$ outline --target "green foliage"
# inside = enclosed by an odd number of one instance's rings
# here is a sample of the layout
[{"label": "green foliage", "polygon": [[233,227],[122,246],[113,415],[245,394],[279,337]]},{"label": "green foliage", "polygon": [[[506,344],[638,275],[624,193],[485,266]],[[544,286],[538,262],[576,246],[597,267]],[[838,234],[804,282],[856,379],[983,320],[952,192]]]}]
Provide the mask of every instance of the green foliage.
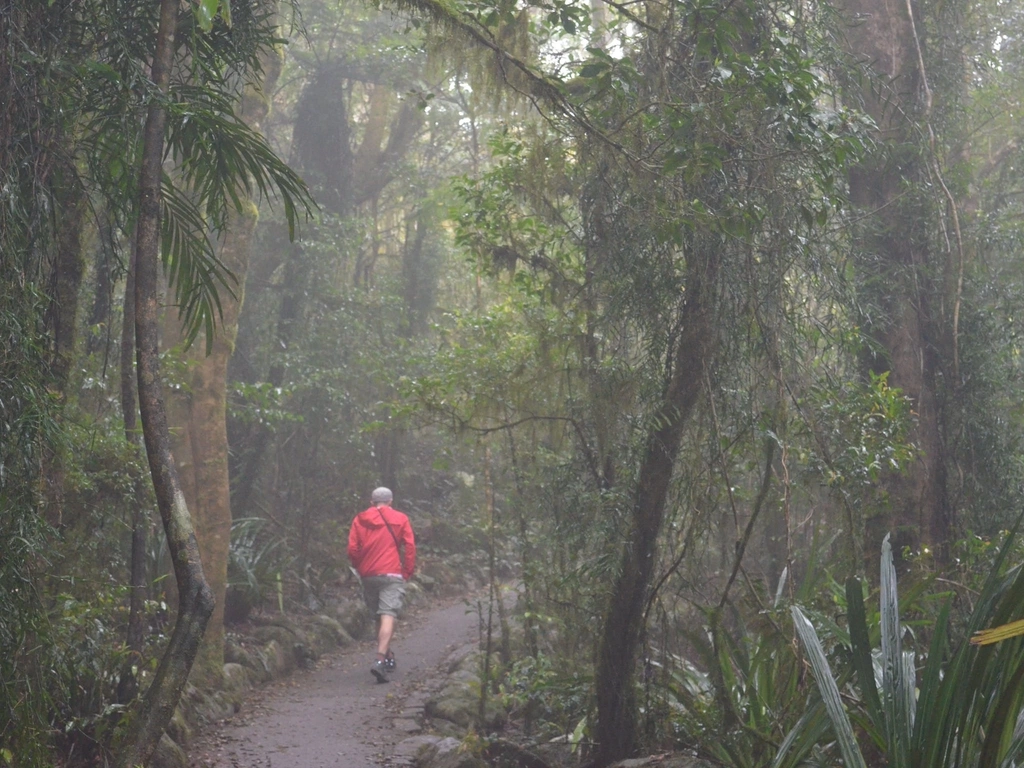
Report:
[{"label": "green foliage", "polygon": [[820,442],[820,470],[829,486],[845,493],[857,494],[858,489],[874,486],[883,472],[898,472],[914,457],[914,450],[907,437],[911,415],[909,401],[900,391],[887,385],[888,371],[881,374],[870,374],[867,382],[847,381],[838,387],[822,384],[813,387],[808,394],[808,403],[813,410],[811,426]]},{"label": "green foliage", "polygon": [[282,573],[290,567],[290,556],[287,551],[285,539],[273,536],[268,529],[267,521],[257,518],[243,518],[232,521],[232,534],[228,565],[228,589],[225,610],[225,621],[236,622],[245,620],[253,609],[262,607],[277,590]]},{"label": "green foliage", "polygon": [[991,536],[1012,525],[1021,504],[1022,476],[1022,415],[1020,397],[1022,373],[1019,346],[1020,333],[1018,308],[1024,295],[1019,266],[1012,260],[1004,262],[1001,255],[1020,252],[1021,235],[996,231],[1003,227],[994,214],[980,224],[979,236],[985,243],[987,263],[968,282],[961,324],[960,368],[967,372],[951,403],[948,432],[954,456],[951,462],[952,490],[959,503],[964,525],[976,533]]},{"label": "green foliage", "polygon": [[[85,601],[68,594],[57,594],[50,622],[54,629],[53,646],[49,648],[45,662],[63,684],[55,719],[60,726],[59,746],[64,754],[80,754],[86,759],[102,759],[107,744],[123,713],[123,706],[117,702],[117,687],[128,653],[123,643],[127,586],[96,590],[94,584]],[[141,680],[150,680],[163,644],[168,640],[159,629],[160,623],[166,620],[166,605],[147,600],[143,619],[150,627],[142,657],[133,661]]]},{"label": "green foliage", "polygon": [[[967,636],[955,641],[950,632],[948,603],[938,615],[935,630],[918,677],[914,652],[902,646],[908,635],[900,619],[891,546],[886,538],[882,548],[880,602],[880,650],[872,649],[864,608],[862,586],[855,577],[847,583],[849,642],[859,697],[848,700],[854,711],[848,712],[839,696],[839,685],[828,667],[818,634],[795,605],[792,611],[803,643],[812,660],[815,678],[846,763],[864,765],[863,748],[854,735],[851,721],[856,722],[875,749],[882,751],[890,765],[930,767],[1011,765],[1019,759],[1024,742],[1016,736],[1016,725],[1024,704],[1024,641],[1018,637],[1001,644],[980,649],[970,644]],[[1013,541],[1012,533],[1004,542],[968,622],[967,633],[995,624],[1004,624],[1021,616],[1024,593],[1024,570],[1019,565],[1007,572],[1003,569]],[[790,736],[776,763],[786,758],[789,750],[804,752],[820,737],[799,726]]]},{"label": "green foliage", "polygon": [[273,429],[290,422],[302,422],[303,414],[290,411],[287,406],[294,393],[289,389],[274,386],[268,382],[260,382],[253,384],[242,382],[232,382],[230,386],[229,399],[232,417],[246,425],[257,424]]},{"label": "green foliage", "polygon": [[758,611],[751,611],[749,600],[723,609],[707,609],[686,617],[666,616],[680,639],[667,632],[663,644],[652,653],[645,669],[645,716],[652,745],[695,751],[697,755],[722,765],[749,768],[770,766],[789,732],[802,719],[818,727],[825,720],[819,706],[808,706],[805,668],[794,647],[789,608],[791,600],[822,599],[822,587],[829,584],[828,572],[818,564],[817,556],[828,551],[830,541],[816,543],[797,583],[791,587],[788,571],[783,572],[774,596],[758,596]]},{"label": "green foliage", "polygon": [[[291,238],[301,212],[310,213],[314,205],[303,180],[272,152],[263,136],[249,127],[236,113],[242,87],[253,87],[252,80],[260,71],[259,56],[278,43],[270,16],[247,4],[239,4],[232,35],[194,33],[187,37],[188,76],[173,81],[166,106],[168,121],[165,150],[175,169],[163,176],[161,201],[162,255],[189,344],[204,330],[209,351],[220,311],[219,290],[235,291],[234,279],[217,260],[209,233],[223,232],[229,211],[245,212],[248,198],[280,201]],[[81,150],[88,155],[92,181],[111,198],[112,208],[120,212],[126,225],[131,220],[137,162],[125,163],[125,145],[132,149],[127,158],[138,158],[141,127],[125,121],[126,114],[140,114],[155,95],[147,92],[137,70],[144,58],[120,57],[105,65],[82,68],[81,95],[94,108],[82,110]],[[129,47],[135,56],[143,52]]]},{"label": "green foliage", "polygon": [[806,703],[801,684],[801,669],[784,631],[783,607],[777,606],[765,612],[753,627],[743,624],[728,630],[716,625],[705,629],[708,634],[686,633],[709,672],[701,672],[683,659],[674,656],[667,661],[668,676],[663,683],[670,704],[676,731],[671,736],[676,743],[695,747],[701,753],[725,765],[748,768],[769,765],[785,732],[786,724],[796,722]]},{"label": "green foliage", "polygon": [[164,179],[163,256],[171,284],[175,287],[176,302],[187,330],[186,341],[190,345],[202,329],[206,334],[207,352],[212,346],[216,319],[220,312],[218,290],[234,291],[233,279],[217,261],[211,241],[205,236],[207,225],[223,232],[229,210],[245,212],[248,196],[260,200],[280,199],[289,234],[293,239],[300,209],[310,214],[313,204],[303,180],[271,151],[263,136],[235,115],[236,96],[223,81],[213,81],[221,89],[185,84],[175,87],[169,107],[166,149],[176,165],[176,173]]},{"label": "green foliage", "polygon": [[37,589],[38,567],[45,567],[45,554],[52,540],[45,524],[39,517],[34,505],[4,489],[0,489],[0,503],[5,511],[0,517],[0,539],[3,543],[3,555],[0,559],[0,696],[0,745],[11,750],[28,762],[42,764],[46,761],[49,729],[49,710],[61,696],[53,696],[45,660],[40,658],[54,642],[52,628],[42,604],[42,597]]},{"label": "green foliage", "polygon": [[40,491],[43,467],[48,458],[61,452],[64,444],[60,404],[48,389],[46,343],[36,322],[42,315],[43,299],[34,283],[19,280],[19,263],[10,250],[14,234],[0,225],[0,329],[0,744],[26,761],[44,765],[48,758],[49,711],[61,697],[53,689],[45,661],[40,658],[53,643],[53,631],[39,583],[54,560],[56,534],[41,513],[45,509]]},{"label": "green foliage", "polygon": [[[61,466],[60,514],[54,529],[45,524],[46,506],[32,494],[16,496],[26,480],[12,471],[5,477],[9,484],[0,494],[5,501],[0,530],[4,543],[0,566],[0,646],[4,682],[0,689],[0,743],[11,745],[25,765],[53,764],[52,749],[85,756],[102,754],[105,740],[120,716],[116,689],[125,659],[124,640],[127,601],[126,574],[127,537],[124,522],[136,500],[133,482],[143,471],[133,450],[126,447],[120,418],[91,420],[71,401],[46,417],[61,416],[60,424],[50,426],[56,439],[50,441],[46,461]],[[166,619],[166,607],[149,601],[145,619],[151,623],[144,657],[137,661],[143,680],[163,640],[159,624]]]},{"label": "green foliage", "polygon": [[[52,339],[47,336],[55,260],[68,198],[81,198],[85,207],[111,217],[118,232],[132,230],[142,118],[153,95],[148,70],[155,38],[156,4],[56,3],[13,2],[0,9],[0,101],[5,105],[0,122],[0,415],[0,530],[3,542],[0,575],[0,743],[26,765],[54,763],[48,753],[59,730],[76,748],[101,741],[111,720],[111,688],[119,671],[123,592],[106,588],[127,578],[121,569],[127,549],[122,514],[131,501],[136,465],[109,410],[93,424],[73,407],[72,387],[51,381]],[[205,327],[209,343],[218,311],[217,292],[231,286],[231,278],[213,258],[212,240],[243,193],[269,197],[278,191],[289,224],[312,205],[303,184],[236,115],[236,98],[258,73],[260,54],[278,44],[268,12],[257,3],[234,3],[228,30],[227,2],[202,4],[218,16],[195,23],[192,10],[183,8],[178,33],[179,69],[167,106],[172,115],[167,144],[179,169],[164,178],[163,222],[166,265],[192,336]],[[56,589],[68,592],[54,612],[48,610]],[[87,397],[104,398],[95,385]]]},{"label": "green foliage", "polygon": [[579,741],[581,734],[576,731],[584,726],[593,713],[592,680],[577,672],[566,672],[557,660],[542,652],[535,657],[529,656],[517,660],[503,677],[500,688],[502,702],[513,717],[522,717],[536,739],[550,739],[571,734]]}]

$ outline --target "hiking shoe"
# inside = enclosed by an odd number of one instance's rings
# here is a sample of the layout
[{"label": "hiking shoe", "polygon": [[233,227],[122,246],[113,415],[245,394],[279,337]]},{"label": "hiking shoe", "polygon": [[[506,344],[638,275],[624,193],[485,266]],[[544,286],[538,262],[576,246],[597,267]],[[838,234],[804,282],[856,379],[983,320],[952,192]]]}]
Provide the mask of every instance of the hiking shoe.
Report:
[{"label": "hiking shoe", "polygon": [[389,682],[388,675],[388,669],[385,661],[379,659],[375,660],[370,670],[372,675],[376,678],[378,683],[385,683]]},{"label": "hiking shoe", "polygon": [[389,673],[394,672],[396,668],[396,663],[395,656],[389,652],[389,655],[385,658],[384,662],[386,670]]}]

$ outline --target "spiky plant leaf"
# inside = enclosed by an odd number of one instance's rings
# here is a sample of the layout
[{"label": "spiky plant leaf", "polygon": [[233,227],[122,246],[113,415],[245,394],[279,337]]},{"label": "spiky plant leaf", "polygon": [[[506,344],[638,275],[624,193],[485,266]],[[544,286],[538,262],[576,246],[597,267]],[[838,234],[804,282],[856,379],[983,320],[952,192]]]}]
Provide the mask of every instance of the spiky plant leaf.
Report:
[{"label": "spiky plant leaf", "polygon": [[975,632],[970,641],[973,645],[990,645],[1020,636],[1024,634],[1024,619],[1006,624]]},{"label": "spiky plant leaf", "polygon": [[889,536],[887,534],[882,544],[880,583],[881,644],[883,667],[883,693],[882,698],[885,717],[888,751],[892,768],[908,768],[909,744],[912,731],[911,714],[907,709],[907,686],[914,687],[914,678],[906,679],[901,639],[896,576]]},{"label": "spiky plant leaf", "polygon": [[820,700],[815,700],[808,708],[798,721],[794,728],[786,735],[772,763],[772,768],[788,768],[806,764],[806,758],[816,744],[825,737],[829,727],[829,720],[823,704]]},{"label": "spiky plant leaf", "polygon": [[928,693],[918,701],[915,722],[915,730],[912,746],[911,762],[916,765],[935,765],[942,741],[935,732],[945,718],[942,713],[948,711],[950,687],[941,685],[949,646],[948,627],[951,601],[947,600],[938,615],[935,625],[935,632],[930,645],[925,668],[921,680],[920,690]]},{"label": "spiky plant leaf", "polygon": [[848,618],[853,664],[857,679],[867,712],[876,731],[882,734],[885,730],[883,711],[876,685],[870,640],[863,599],[863,588],[861,580],[854,576],[847,580],[846,590]]},{"label": "spiky plant leaf", "polygon": [[841,754],[847,768],[867,768],[864,759],[854,734],[851,722],[842,703],[839,690],[814,627],[796,605],[791,608],[795,628],[804,646],[823,703],[833,727]]}]

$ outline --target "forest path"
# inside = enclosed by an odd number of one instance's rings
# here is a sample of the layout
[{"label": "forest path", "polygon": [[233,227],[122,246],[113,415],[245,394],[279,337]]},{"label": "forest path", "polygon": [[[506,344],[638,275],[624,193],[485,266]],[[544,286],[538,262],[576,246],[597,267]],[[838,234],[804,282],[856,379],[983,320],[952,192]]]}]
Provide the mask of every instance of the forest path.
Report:
[{"label": "forest path", "polygon": [[439,667],[452,651],[477,638],[478,615],[461,600],[417,607],[400,620],[393,645],[398,667],[388,684],[378,684],[369,671],[375,648],[375,640],[364,640],[321,661],[314,670],[300,672],[253,692],[240,714],[204,732],[189,751],[191,768],[365,768],[408,765],[410,755],[396,753],[396,744],[420,731],[415,718],[420,716],[429,694],[445,677]]}]

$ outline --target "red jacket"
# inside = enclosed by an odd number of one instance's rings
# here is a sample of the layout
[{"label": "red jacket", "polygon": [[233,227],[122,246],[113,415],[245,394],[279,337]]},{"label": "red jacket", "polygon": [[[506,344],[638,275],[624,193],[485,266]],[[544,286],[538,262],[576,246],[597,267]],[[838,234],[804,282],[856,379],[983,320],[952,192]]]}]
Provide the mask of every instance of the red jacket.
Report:
[{"label": "red jacket", "polygon": [[[414,573],[416,549],[413,532],[407,516],[387,505],[372,506],[356,516],[350,528],[348,544],[348,556],[357,572],[363,577],[400,573],[407,582]],[[404,548],[404,566],[396,544],[396,540]],[[394,537],[383,520],[386,519]]]}]

